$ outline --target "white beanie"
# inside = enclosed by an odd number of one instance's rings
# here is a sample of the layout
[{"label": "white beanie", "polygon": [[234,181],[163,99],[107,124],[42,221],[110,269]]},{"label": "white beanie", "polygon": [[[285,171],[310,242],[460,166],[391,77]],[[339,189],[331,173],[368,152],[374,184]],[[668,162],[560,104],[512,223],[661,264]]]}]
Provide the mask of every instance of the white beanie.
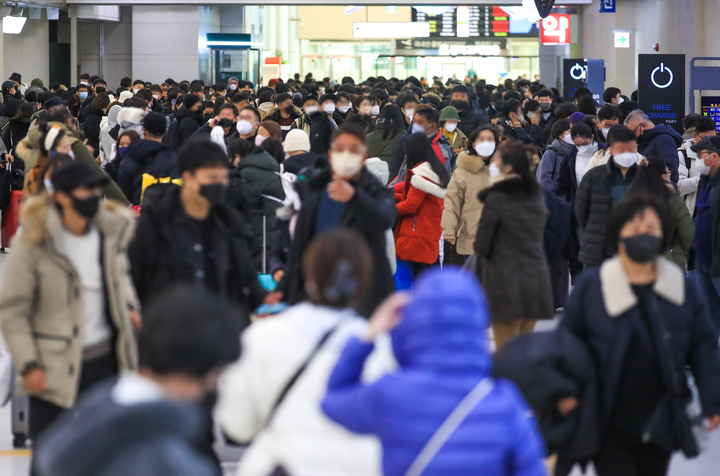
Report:
[{"label": "white beanie", "polygon": [[293,129],[288,132],[283,143],[283,148],[286,153],[299,151],[310,152],[310,142],[307,133],[301,129]]},{"label": "white beanie", "polygon": [[133,93],[129,91],[122,91],[120,94],[119,99],[119,101],[122,105],[128,99],[133,97]]}]

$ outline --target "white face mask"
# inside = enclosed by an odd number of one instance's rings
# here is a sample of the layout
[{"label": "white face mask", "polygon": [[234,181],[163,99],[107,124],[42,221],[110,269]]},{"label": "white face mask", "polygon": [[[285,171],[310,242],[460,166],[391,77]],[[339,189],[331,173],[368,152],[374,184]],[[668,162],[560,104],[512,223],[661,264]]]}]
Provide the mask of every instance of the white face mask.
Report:
[{"label": "white face mask", "polygon": [[570,134],[569,133],[564,135],[563,140],[567,143],[571,145],[575,145]]},{"label": "white face mask", "polygon": [[331,114],[335,112],[336,108],[334,103],[329,103],[323,106],[324,113],[325,112]]},{"label": "white face mask", "polygon": [[305,113],[308,115],[310,115],[318,111],[320,107],[316,106],[309,106],[305,109]]},{"label": "white face mask", "polygon": [[620,97],[618,101],[618,105],[622,104],[625,101],[624,98]]},{"label": "white face mask", "polygon": [[635,164],[637,160],[637,153],[628,152],[619,154],[613,156],[613,159],[617,165],[621,167],[628,168]]},{"label": "white face mask", "polygon": [[156,100],[160,100],[161,96],[160,94],[156,94],[158,95],[153,95],[153,98]]},{"label": "white face mask", "polygon": [[581,153],[586,154],[594,152],[597,148],[596,142],[592,144],[582,146],[578,146],[578,151]]},{"label": "white face mask", "polygon": [[342,113],[344,114],[348,112],[350,110],[351,106],[349,105],[342,105],[344,106],[339,106],[337,109]]},{"label": "white face mask", "polygon": [[229,87],[229,89],[233,91],[237,89],[238,86],[235,84],[230,84]]},{"label": "white face mask", "polygon": [[370,109],[370,114],[374,116],[376,116],[380,114],[380,107],[376,105],[373,105]]},{"label": "white face mask", "polygon": [[490,157],[495,150],[496,146],[495,142],[491,141],[483,141],[475,144],[475,150],[479,156],[484,157]]},{"label": "white face mask", "polygon": [[425,133],[425,128],[415,123],[413,123],[411,128],[411,132],[414,133]]},{"label": "white face mask", "polygon": [[610,130],[610,128],[602,128],[602,132],[604,137],[607,138],[608,134]]},{"label": "white face mask", "polygon": [[405,110],[405,115],[408,119],[412,119],[413,116],[415,111],[412,107],[411,109],[409,109]]},{"label": "white face mask", "polygon": [[250,133],[253,127],[253,126],[249,121],[242,119],[236,125],[237,130],[240,135],[246,135]]},{"label": "white face mask", "polygon": [[43,181],[44,187],[46,191],[50,193],[54,192],[54,187],[51,180],[52,179],[46,178]]},{"label": "white face mask", "polygon": [[699,169],[701,175],[709,175],[711,170],[711,166],[708,166],[703,164]]},{"label": "white face mask", "polygon": [[331,159],[331,167],[333,172],[339,176],[346,179],[354,177],[362,168],[364,156],[360,154],[355,154],[349,151],[344,151],[342,152],[332,152]]},{"label": "white face mask", "polygon": [[447,131],[452,133],[456,129],[458,124],[454,122],[446,122],[446,123],[444,126],[444,127]]},{"label": "white face mask", "polygon": [[502,174],[498,166],[494,162],[490,164],[489,169],[489,173],[491,177],[496,177]]}]

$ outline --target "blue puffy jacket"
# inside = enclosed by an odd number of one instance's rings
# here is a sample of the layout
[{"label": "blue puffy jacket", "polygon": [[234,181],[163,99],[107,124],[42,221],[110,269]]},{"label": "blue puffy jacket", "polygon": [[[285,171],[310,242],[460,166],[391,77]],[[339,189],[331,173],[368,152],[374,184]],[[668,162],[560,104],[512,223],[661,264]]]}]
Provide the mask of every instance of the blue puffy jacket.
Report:
[{"label": "blue puffy jacket", "polygon": [[679,158],[677,150],[682,144],[683,141],[682,136],[669,126],[661,124],[651,129],[645,130],[640,139],[638,151],[644,156],[648,158],[659,158],[665,161],[671,173],[671,182],[677,185],[679,176],[678,174]]},{"label": "blue puffy jacket", "polygon": [[[383,446],[383,474],[387,476],[404,475],[419,453],[448,416],[475,386],[490,374],[491,360],[487,348],[488,315],[485,298],[474,276],[462,270],[431,270],[421,278],[411,301],[405,309],[402,321],[391,333],[393,349],[401,369],[365,387],[360,381],[364,361],[373,349],[372,345],[356,339],[348,343],[330,379],[328,392],[322,404],[323,409],[330,418],[354,432],[377,435]],[[542,476],[546,475],[542,460],[544,450],[535,421],[527,417],[528,409],[515,386],[507,380],[495,380],[493,389],[453,433],[427,467],[423,475],[484,476]]]}]

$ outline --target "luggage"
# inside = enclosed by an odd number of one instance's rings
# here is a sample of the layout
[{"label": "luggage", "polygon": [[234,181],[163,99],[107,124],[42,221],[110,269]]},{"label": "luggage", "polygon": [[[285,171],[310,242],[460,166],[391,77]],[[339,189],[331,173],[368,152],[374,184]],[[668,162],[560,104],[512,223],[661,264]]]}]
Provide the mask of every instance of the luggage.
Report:
[{"label": "luggage", "polygon": [[29,433],[29,397],[26,395],[13,394],[11,401],[12,426],[13,442],[13,448],[25,448]]},{"label": "luggage", "polygon": [[10,199],[8,205],[2,212],[2,218],[0,232],[0,243],[3,253],[5,248],[9,246],[11,240],[17,232],[19,221],[19,212],[23,196],[23,192],[20,190],[15,190],[10,193]]}]

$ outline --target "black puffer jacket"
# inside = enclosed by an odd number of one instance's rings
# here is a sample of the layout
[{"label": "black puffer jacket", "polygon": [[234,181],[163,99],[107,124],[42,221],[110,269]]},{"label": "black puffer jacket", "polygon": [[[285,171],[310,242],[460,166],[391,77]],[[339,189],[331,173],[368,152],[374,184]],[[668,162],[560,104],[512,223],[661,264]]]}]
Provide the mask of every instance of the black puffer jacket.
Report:
[{"label": "black puffer jacket", "polygon": [[162,143],[145,139],[139,139],[132,142],[129,147],[126,155],[119,165],[117,183],[125,195],[135,205],[139,205],[142,197],[143,174],[148,174],[156,179],[167,178],[175,179],[179,177],[177,166],[177,157],[168,146]]},{"label": "black puffer jacket", "polygon": [[[600,448],[600,427],[597,394],[597,378],[593,360],[584,342],[563,327],[553,332],[541,332],[521,335],[504,345],[495,356],[494,375],[511,380],[518,386],[535,415],[549,454],[558,453],[558,460],[555,476],[567,476],[575,462],[586,463]],[[558,401],[567,397],[576,397],[580,405],[565,418],[557,410]]]},{"label": "black puffer jacket", "polygon": [[[605,245],[606,226],[611,210],[611,194],[612,178],[617,169],[617,167],[612,159],[604,166],[596,167],[587,171],[578,188],[575,200],[575,214],[582,234],[579,260],[584,264],[595,267],[599,266],[610,254]],[[638,165],[633,165],[627,173],[634,175]]]},{"label": "black puffer jacket", "polygon": [[89,106],[82,110],[81,115],[82,129],[85,133],[88,145],[92,146],[96,157],[99,152],[100,142],[99,143],[100,127],[103,115],[102,111],[99,111]]},{"label": "black puffer jacket", "polygon": [[490,122],[486,113],[472,104],[471,102],[468,108],[459,112],[460,121],[458,124],[458,128],[468,137],[470,137],[471,133],[477,128],[482,125],[487,124]]},{"label": "black puffer jacket", "polygon": [[190,111],[187,107],[183,105],[178,110],[174,118],[178,121],[177,128],[178,140],[180,146],[195,133],[204,123],[202,115],[195,112]]}]

